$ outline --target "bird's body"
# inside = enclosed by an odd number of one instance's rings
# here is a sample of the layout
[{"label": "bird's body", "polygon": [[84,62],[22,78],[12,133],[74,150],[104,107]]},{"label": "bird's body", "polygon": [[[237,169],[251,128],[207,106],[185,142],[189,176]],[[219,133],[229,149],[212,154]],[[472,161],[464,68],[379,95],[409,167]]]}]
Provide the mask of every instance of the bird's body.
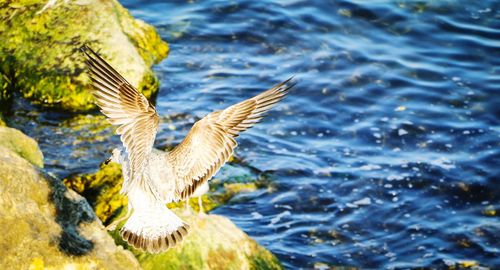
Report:
[{"label": "bird's body", "polygon": [[[148,194],[151,200],[156,200],[161,202],[164,204],[177,201],[180,199],[174,196],[176,183],[175,166],[169,160],[169,152],[168,152],[153,148],[150,154],[146,159],[145,166],[142,177],[147,180],[143,181],[149,183],[149,187],[144,187],[149,189]],[[131,185],[129,177],[130,173],[129,171],[130,165],[127,155],[123,148],[119,148],[117,153],[115,154],[120,156],[112,160],[122,165],[122,169],[124,177],[122,192],[123,194],[125,191],[125,187]],[[200,197],[208,191],[208,182],[205,182],[201,185],[188,197]],[[134,189],[139,187],[133,187]]]},{"label": "bird's body", "polygon": [[[145,166],[142,177],[145,180],[137,182],[131,182],[129,177],[131,165],[126,152],[124,149],[116,149],[113,154],[113,161],[121,164],[124,177],[122,189],[122,193],[127,193],[129,206],[128,204],[131,215],[122,229],[121,234],[124,239],[135,247],[151,252],[157,252],[174,246],[181,241],[188,231],[189,226],[186,224],[165,206],[165,204],[176,200],[170,195],[175,193],[174,188],[175,176],[173,172],[173,167],[169,165],[167,157],[168,153],[157,149],[152,149],[151,154],[147,157]],[[127,190],[123,189],[128,186]]]},{"label": "bird's body", "polygon": [[124,178],[122,193],[128,196],[129,206],[128,220],[120,231],[121,236],[129,243],[135,247],[154,253],[163,251],[183,240],[188,232],[189,226],[167,208],[165,204],[183,200],[208,190],[208,182],[229,158],[237,145],[235,138],[242,132],[260,121],[268,110],[285,96],[293,84],[290,79],[256,96],[219,111],[215,111],[196,122],[182,142],[170,151],[166,152],[153,148],[159,121],[159,117],[153,105],[97,54],[86,46],[82,49],[86,57],[92,83],[95,89],[92,93],[96,99],[96,103],[112,124],[120,126],[116,128],[124,147],[113,150],[111,161],[121,163]]}]

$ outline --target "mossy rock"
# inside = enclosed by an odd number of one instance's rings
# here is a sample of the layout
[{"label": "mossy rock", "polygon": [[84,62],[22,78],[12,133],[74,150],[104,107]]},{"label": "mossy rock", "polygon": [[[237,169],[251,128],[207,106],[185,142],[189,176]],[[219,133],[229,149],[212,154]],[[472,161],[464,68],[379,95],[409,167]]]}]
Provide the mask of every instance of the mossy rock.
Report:
[{"label": "mossy rock", "polygon": [[118,243],[131,249],[138,259],[143,269],[260,269],[283,269],[277,258],[270,252],[261,246],[252,239],[227,218],[217,215],[210,215],[200,216],[192,212],[188,214],[179,209],[176,213],[185,221],[190,225],[190,232],[181,244],[163,253],[157,254],[144,253],[136,250],[124,243],[119,236],[116,230],[113,236]]},{"label": "mossy rock", "polygon": [[2,112],[0,112],[0,127],[5,126],[6,126],[6,123],[4,122]]},{"label": "mossy rock", "polygon": [[[2,232],[0,254],[0,269],[136,269],[140,267],[133,254],[115,245],[113,240],[107,233],[84,198],[64,186],[61,181],[46,174],[24,158],[24,152],[17,149],[28,148],[39,148],[31,142],[14,147],[17,141],[10,141],[8,145],[0,144],[0,214],[0,231]],[[18,136],[23,133],[14,133],[9,128],[8,133]],[[5,141],[0,138],[0,143]]]},{"label": "mossy rock", "polygon": [[127,198],[119,193],[122,185],[123,179],[121,170],[121,166],[115,163],[111,163],[103,166],[96,173],[92,174],[70,176],[62,181],[69,188],[75,191],[86,198],[92,206],[96,214],[104,224],[109,224],[118,214],[126,212],[127,202]]},{"label": "mossy rock", "polygon": [[0,41],[0,103],[11,98],[12,92],[17,91],[24,97],[38,104],[73,111],[84,111],[94,108],[88,77],[85,72],[84,58],[78,50],[83,44],[87,44],[97,51],[131,83],[149,98],[158,90],[158,81],[149,67],[166,57],[168,53],[168,46],[159,36],[153,27],[139,20],[134,19],[116,0],[97,0],[59,1],[52,7],[40,12],[47,1],[43,0],[8,0],[0,3]]},{"label": "mossy rock", "polygon": [[35,140],[27,136],[19,130],[3,126],[0,129],[0,147],[1,151],[7,151],[7,149],[15,153],[37,167],[43,167],[43,155],[37,144]]},{"label": "mossy rock", "polygon": [[[121,222],[116,230],[111,233],[117,244],[133,251],[144,269],[283,269],[274,255],[258,244],[239,229],[228,219],[217,215],[198,216],[198,198],[190,198],[191,211],[184,211],[184,202],[172,203],[167,206],[174,210],[191,228],[190,233],[182,245],[160,254],[148,254],[134,249],[121,239],[118,233],[119,229],[126,221]],[[97,172],[92,174],[71,176],[64,180],[65,185],[81,194],[89,200],[97,215],[106,225],[126,214],[127,198],[119,194],[123,181],[121,167],[117,164],[112,163],[101,167]],[[204,210],[209,211],[226,203],[237,195],[246,192],[252,192],[268,183],[261,179],[256,179],[252,173],[235,165],[227,164],[223,167],[226,174],[237,172],[241,174],[229,176],[223,181],[216,179],[211,181],[209,193],[202,196]]]}]

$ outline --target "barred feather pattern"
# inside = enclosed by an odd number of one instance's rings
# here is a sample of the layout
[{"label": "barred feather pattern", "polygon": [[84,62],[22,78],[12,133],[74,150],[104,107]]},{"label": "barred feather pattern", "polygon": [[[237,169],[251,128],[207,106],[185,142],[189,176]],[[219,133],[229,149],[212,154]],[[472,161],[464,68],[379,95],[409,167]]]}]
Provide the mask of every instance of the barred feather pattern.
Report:
[{"label": "barred feather pattern", "polygon": [[94,88],[92,92],[102,113],[107,116],[110,123],[118,126],[117,131],[125,149],[125,154],[120,151],[120,156],[116,161],[122,164],[124,179],[122,190],[129,198],[129,207],[133,212],[119,233],[128,243],[135,247],[152,253],[161,252],[178,244],[185,238],[190,227],[166,207],[165,203],[182,200],[189,197],[202,185],[212,178],[223,165],[228,161],[237,145],[236,140],[240,133],[258,123],[273,106],[284,98],[295,83],[291,78],[256,96],[219,111],[214,111],[195,123],[183,141],[169,152],[154,149],[153,145],[159,125],[159,116],[153,105],[104,60],[87,46],[83,46],[82,51],[85,55],[91,81]]},{"label": "barred feather pattern", "polygon": [[[96,100],[96,104],[101,108],[101,112],[106,116],[111,124],[119,126],[116,131],[120,136],[128,155],[128,160],[130,161],[129,180],[122,188],[122,193],[127,193],[132,185],[144,186],[156,193],[155,189],[146,183],[136,183],[143,181],[142,174],[148,157],[151,152],[156,135],[159,123],[159,117],[153,105],[148,101],[146,97],[142,94],[129,83],[113,68],[95,52],[86,45],[82,50],[86,57],[86,62],[94,88],[93,94]],[[160,194],[154,194],[157,198]]]},{"label": "barred feather pattern", "polygon": [[295,84],[291,78],[274,87],[250,99],[241,102],[229,107],[224,110],[212,112],[202,119],[195,123],[190,131],[184,140],[168,154],[168,161],[175,170],[175,174],[177,182],[176,195],[178,200],[183,200],[191,196],[198,187],[213,177],[224,164],[228,161],[237,145],[235,138],[242,132],[250,128],[261,120],[265,115],[277,102],[281,101]]}]

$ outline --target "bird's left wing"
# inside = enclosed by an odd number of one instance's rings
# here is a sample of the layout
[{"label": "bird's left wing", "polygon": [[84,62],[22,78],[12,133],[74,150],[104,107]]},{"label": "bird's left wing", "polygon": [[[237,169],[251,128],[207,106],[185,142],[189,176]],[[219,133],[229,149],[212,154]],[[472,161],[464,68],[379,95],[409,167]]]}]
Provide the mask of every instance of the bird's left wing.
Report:
[{"label": "bird's left wing", "polygon": [[114,69],[96,53],[87,46],[83,46],[82,50],[86,57],[86,63],[90,72],[90,76],[94,90],[92,93],[96,100],[96,104],[101,108],[101,112],[108,117],[109,122],[114,125],[118,125],[117,131],[126,149],[130,163],[129,174],[129,182],[123,184],[122,191],[126,193],[132,185],[138,184],[144,187],[149,186],[142,182],[142,173],[145,167],[146,160],[151,152],[158,128],[159,121],[159,117],[154,106],[148,101],[146,97],[142,94],[129,83]]}]

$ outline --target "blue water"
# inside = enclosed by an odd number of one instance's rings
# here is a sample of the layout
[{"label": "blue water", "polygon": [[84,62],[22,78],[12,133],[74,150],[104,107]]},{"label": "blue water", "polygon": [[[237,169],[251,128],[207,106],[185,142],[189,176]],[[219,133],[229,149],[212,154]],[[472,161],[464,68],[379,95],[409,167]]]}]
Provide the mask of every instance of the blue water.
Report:
[{"label": "blue water", "polygon": [[[153,68],[162,83],[156,103],[158,111],[165,118],[155,144],[160,147],[179,142],[195,120],[215,110],[252,96],[293,75],[300,81],[288,97],[263,122],[240,136],[236,156],[270,176],[274,187],[243,195],[213,212],[229,217],[247,233],[278,256],[286,267],[292,269],[345,265],[369,268],[445,267],[464,261],[474,261],[485,267],[500,268],[500,119],[500,1],[482,1],[228,1],[122,1],[133,15],[155,26],[171,48],[169,58]],[[43,112],[25,103],[18,104],[16,125],[39,140],[46,157],[46,168],[61,177],[68,174],[94,170],[119,140],[105,127],[98,137],[83,129],[75,129],[75,124],[65,113]]]}]

